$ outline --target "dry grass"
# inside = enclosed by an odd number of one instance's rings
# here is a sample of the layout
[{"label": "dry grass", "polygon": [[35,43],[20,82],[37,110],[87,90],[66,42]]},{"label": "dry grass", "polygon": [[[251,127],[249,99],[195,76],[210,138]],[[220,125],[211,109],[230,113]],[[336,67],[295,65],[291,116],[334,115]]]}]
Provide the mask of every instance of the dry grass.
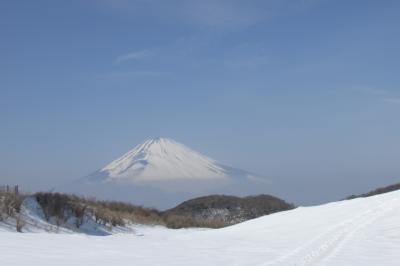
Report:
[{"label": "dry grass", "polygon": [[91,198],[77,197],[79,196],[57,193],[36,193],[34,196],[43,209],[46,220],[54,219],[57,225],[61,225],[67,221],[70,217],[75,217],[75,226],[78,228],[83,224],[85,215],[91,215],[97,223],[106,226],[123,226],[127,223],[153,225],[163,225],[167,227],[176,229],[180,228],[197,227],[219,228],[224,226],[223,222],[215,221],[212,222],[203,220],[196,219],[189,217],[164,213],[155,209],[146,208],[139,206],[127,203],[111,201],[102,201]]}]

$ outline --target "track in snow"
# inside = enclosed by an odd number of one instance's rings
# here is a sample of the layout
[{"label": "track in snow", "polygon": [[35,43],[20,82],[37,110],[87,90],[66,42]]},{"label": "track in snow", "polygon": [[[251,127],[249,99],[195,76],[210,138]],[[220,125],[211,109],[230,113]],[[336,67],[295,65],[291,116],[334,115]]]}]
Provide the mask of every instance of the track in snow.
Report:
[{"label": "track in snow", "polygon": [[382,201],[377,207],[369,209],[355,216],[329,228],[328,230],[314,237],[303,245],[298,247],[286,254],[261,265],[265,266],[284,265],[303,266],[321,265],[333,257],[344,247],[346,243],[356,232],[380,219],[395,208],[398,198],[396,198],[389,201]]}]

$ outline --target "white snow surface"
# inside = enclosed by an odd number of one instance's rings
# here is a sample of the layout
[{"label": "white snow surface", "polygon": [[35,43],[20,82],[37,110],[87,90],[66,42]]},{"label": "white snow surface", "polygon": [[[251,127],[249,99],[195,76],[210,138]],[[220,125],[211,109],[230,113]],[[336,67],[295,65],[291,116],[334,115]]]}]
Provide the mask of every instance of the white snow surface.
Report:
[{"label": "white snow surface", "polygon": [[125,182],[163,181],[184,179],[199,180],[210,180],[208,179],[221,180],[228,179],[232,172],[232,168],[225,167],[214,160],[193,150],[186,146],[168,138],[155,138],[146,141],[112,162],[100,170],[91,175],[88,179],[95,180],[102,179],[102,181]]},{"label": "white snow surface", "polygon": [[171,230],[160,227],[137,227],[134,234],[117,234],[109,236],[89,236],[81,234],[20,233],[0,232],[0,265],[38,265],[42,266],[53,265],[63,266],[70,265],[85,266],[94,265],[98,266],[107,265],[240,265],[299,266],[314,265],[335,266],[398,266],[400,259],[400,191],[371,197],[338,202],[312,207],[301,207],[294,210],[273,214],[222,229],[203,229]]}]

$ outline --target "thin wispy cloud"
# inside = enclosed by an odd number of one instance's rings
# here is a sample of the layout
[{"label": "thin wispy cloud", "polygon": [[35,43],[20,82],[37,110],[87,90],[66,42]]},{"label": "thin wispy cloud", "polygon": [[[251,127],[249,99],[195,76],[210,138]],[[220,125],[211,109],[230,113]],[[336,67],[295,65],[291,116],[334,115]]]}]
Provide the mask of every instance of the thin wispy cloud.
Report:
[{"label": "thin wispy cloud", "polygon": [[159,27],[166,25],[179,25],[185,27],[207,31],[228,32],[241,31],[254,25],[269,21],[277,17],[291,13],[298,12],[303,12],[317,5],[322,0],[256,0],[252,1],[242,0],[173,0],[166,1],[158,0],[90,0],[94,5],[105,9],[108,11],[117,12],[119,16],[129,17],[129,19],[140,23],[145,19],[151,18],[151,22],[155,24]]},{"label": "thin wispy cloud", "polygon": [[265,9],[252,5],[247,5],[248,2],[238,1],[228,1],[222,0],[218,1],[212,0],[204,0],[200,1],[186,1],[180,10],[180,17],[187,23],[203,29],[226,30],[230,31],[243,29],[258,23],[268,18],[268,14]]},{"label": "thin wispy cloud", "polygon": [[136,51],[125,54],[119,56],[115,59],[115,63],[119,63],[127,61],[138,60],[148,57],[152,56],[155,54],[149,50],[142,50],[140,51]]},{"label": "thin wispy cloud", "polygon": [[383,99],[384,102],[392,104],[400,105],[400,97],[396,98],[387,98]]},{"label": "thin wispy cloud", "polygon": [[393,104],[400,105],[400,97],[397,96],[390,91],[385,89],[372,87],[364,86],[356,86],[355,89],[362,92],[370,95],[374,97],[378,100],[385,103],[389,104]]},{"label": "thin wispy cloud", "polygon": [[112,10],[117,10],[121,14],[125,16],[129,15],[135,18],[141,18],[149,14],[154,18],[153,22],[158,23],[175,23],[193,28],[205,30],[228,31],[234,31],[244,29],[263,21],[269,18],[271,13],[274,13],[274,7],[271,7],[272,0],[251,2],[244,0],[193,0],[189,1],[181,0],[159,1],[134,0],[130,1],[126,0],[102,0],[96,3],[106,7]]},{"label": "thin wispy cloud", "polygon": [[372,95],[377,95],[379,96],[388,95],[390,94],[389,91],[381,88],[372,87],[368,86],[355,86],[354,89],[358,91],[359,91]]},{"label": "thin wispy cloud", "polygon": [[157,71],[128,71],[124,72],[114,72],[109,75],[112,78],[154,78],[166,76],[169,74],[167,72]]}]

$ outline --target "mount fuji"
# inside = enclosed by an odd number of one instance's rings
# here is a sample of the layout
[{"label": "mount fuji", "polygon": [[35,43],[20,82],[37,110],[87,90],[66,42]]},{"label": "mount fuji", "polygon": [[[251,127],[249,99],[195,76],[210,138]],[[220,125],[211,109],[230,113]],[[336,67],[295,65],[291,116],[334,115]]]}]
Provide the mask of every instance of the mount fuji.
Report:
[{"label": "mount fuji", "polygon": [[153,138],[144,142],[102,168],[87,176],[76,181],[65,190],[69,192],[107,199],[128,201],[138,204],[160,208],[169,208],[182,201],[197,196],[202,196],[210,194],[228,194],[242,196],[258,193],[265,193],[269,181],[249,172],[224,165],[169,138]]},{"label": "mount fuji", "polygon": [[186,146],[168,138],[157,138],[147,140],[111,163],[87,177],[87,181],[92,181],[124,183],[131,182],[135,183],[150,182],[197,180],[199,181],[204,180],[227,181],[231,178],[252,178],[254,175],[244,171],[223,165],[212,159],[193,150]]}]

